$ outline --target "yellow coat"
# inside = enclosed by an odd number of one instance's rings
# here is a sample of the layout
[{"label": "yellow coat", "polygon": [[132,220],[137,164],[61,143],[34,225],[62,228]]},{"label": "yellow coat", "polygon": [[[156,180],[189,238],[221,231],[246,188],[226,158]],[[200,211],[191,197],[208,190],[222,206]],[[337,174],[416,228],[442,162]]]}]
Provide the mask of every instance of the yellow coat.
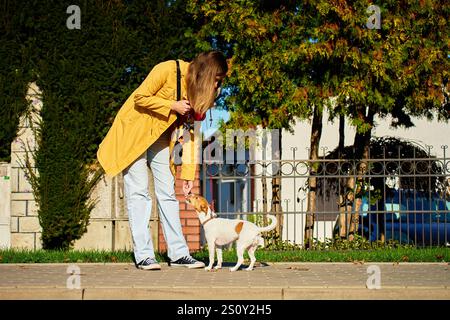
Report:
[{"label": "yellow coat", "polygon": [[[154,67],[144,81],[126,101],[117,114],[113,123],[97,152],[97,157],[106,174],[114,176],[121,172],[131,164],[149,148],[177,119],[177,113],[169,108],[176,100],[177,83],[176,78],[176,60],[170,60],[159,64]],[[193,161],[185,161],[185,148],[189,146],[193,149],[193,133],[191,130],[191,140],[184,143],[180,179],[194,180],[196,167]],[[187,99],[185,75],[187,74],[189,63],[180,60],[182,99]],[[170,155],[177,139],[183,133],[181,128],[176,128],[178,135],[172,135],[170,143]],[[169,159],[171,172],[175,176],[176,171],[173,159]]]}]

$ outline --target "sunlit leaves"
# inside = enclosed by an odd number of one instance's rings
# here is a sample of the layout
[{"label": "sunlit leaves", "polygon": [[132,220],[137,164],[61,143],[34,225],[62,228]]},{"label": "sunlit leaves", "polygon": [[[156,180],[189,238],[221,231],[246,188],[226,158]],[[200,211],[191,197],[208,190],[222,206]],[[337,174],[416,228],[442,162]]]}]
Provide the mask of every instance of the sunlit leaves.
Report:
[{"label": "sunlit leaves", "polygon": [[[196,17],[202,17],[204,24],[198,35],[201,47],[206,48],[205,44],[213,38],[220,42],[232,44],[229,53],[233,62],[232,72],[227,84],[237,88],[227,102],[239,116],[233,117],[230,123],[238,119],[242,123],[262,124],[270,126],[289,126],[295,117],[306,118],[311,117],[312,105],[330,105],[325,102],[332,97],[337,97],[335,110],[348,116],[359,131],[364,132],[371,126],[364,123],[364,118],[367,108],[381,115],[391,114],[396,115],[407,113],[430,117],[436,110],[441,116],[446,114],[442,111],[444,99],[441,88],[448,76],[449,29],[447,19],[450,13],[449,4],[439,1],[423,1],[418,3],[406,1],[386,1],[379,4],[381,15],[381,29],[367,29],[366,24],[368,16],[367,9],[373,2],[360,0],[351,2],[342,0],[303,1],[294,5],[289,1],[266,2],[244,1],[205,1],[190,1],[190,9]],[[399,124],[401,119],[393,119]]]}]

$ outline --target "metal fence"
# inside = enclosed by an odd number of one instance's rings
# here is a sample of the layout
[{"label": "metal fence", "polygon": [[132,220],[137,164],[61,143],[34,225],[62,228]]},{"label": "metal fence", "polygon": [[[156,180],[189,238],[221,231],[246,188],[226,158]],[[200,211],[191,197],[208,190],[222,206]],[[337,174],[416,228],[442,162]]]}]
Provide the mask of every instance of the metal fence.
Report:
[{"label": "metal fence", "polygon": [[445,155],[447,146],[442,146],[442,157],[431,156],[429,150],[426,156],[402,152],[400,149],[395,153],[385,150],[366,161],[322,157],[316,161],[295,159],[295,148],[291,160],[254,161],[238,164],[225,164],[204,162],[202,166],[202,186],[203,194],[221,217],[245,219],[261,224],[266,214],[276,214],[282,226],[280,232],[283,240],[301,245],[305,245],[305,229],[311,233],[306,236],[316,242],[328,243],[341,239],[353,239],[357,235],[369,241],[391,242],[421,246],[449,246],[450,240],[450,161]]}]

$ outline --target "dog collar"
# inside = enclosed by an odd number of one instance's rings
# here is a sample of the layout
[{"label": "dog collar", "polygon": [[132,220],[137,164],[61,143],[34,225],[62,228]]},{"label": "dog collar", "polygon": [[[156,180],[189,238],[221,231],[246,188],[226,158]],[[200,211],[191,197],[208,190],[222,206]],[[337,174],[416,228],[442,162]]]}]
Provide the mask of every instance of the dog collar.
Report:
[{"label": "dog collar", "polygon": [[214,218],[213,216],[205,220],[202,224],[204,226],[206,223],[215,218],[215,216]]}]

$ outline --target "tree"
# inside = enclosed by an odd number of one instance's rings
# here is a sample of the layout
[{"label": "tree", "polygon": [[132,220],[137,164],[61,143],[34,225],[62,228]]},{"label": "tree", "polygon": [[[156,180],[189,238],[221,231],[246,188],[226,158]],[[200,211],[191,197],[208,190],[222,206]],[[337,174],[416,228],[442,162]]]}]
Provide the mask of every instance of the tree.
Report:
[{"label": "tree", "polygon": [[[384,117],[391,114],[394,118],[394,125],[411,125],[410,115],[432,117],[436,114],[439,119],[448,119],[448,104],[444,103],[443,86],[448,86],[449,62],[447,58],[449,29],[446,18],[449,14],[449,4],[438,1],[388,1],[378,5],[381,16],[381,29],[372,28],[371,20],[370,1],[323,0],[298,2],[294,1],[227,1],[191,0],[189,8],[196,18],[203,22],[203,28],[196,34],[200,39],[198,46],[202,48],[217,47],[230,53],[232,66],[231,75],[227,82],[231,89],[227,104],[231,111],[229,126],[250,127],[260,124],[264,127],[291,129],[291,125],[298,119],[313,119],[310,160],[313,165],[317,156],[323,108],[327,108],[332,118],[344,115],[357,130],[354,142],[356,159],[367,159],[369,144],[375,116]],[[343,218],[348,212],[349,200],[361,203],[357,190],[367,166],[366,160],[360,162],[355,178],[347,178],[345,193],[341,196]],[[314,182],[315,166],[311,165],[310,170],[306,242],[311,240],[314,223],[315,199]]]},{"label": "tree", "polygon": [[[203,28],[197,33],[192,34],[198,39],[198,47],[204,50],[212,48],[220,49],[230,56],[231,73],[226,83],[230,93],[225,102],[226,106],[231,112],[230,121],[226,124],[226,128],[254,128],[259,125],[266,129],[288,128],[293,124],[295,115],[301,116],[308,112],[307,107],[291,101],[291,97],[294,93],[296,87],[292,79],[287,78],[283,69],[285,65],[283,61],[279,59],[281,40],[286,37],[287,29],[284,24],[289,24],[292,19],[293,13],[289,10],[272,8],[272,1],[230,1],[226,2],[206,1],[190,1],[189,10],[193,13],[194,17],[203,23]],[[272,179],[272,197],[273,201],[271,210],[278,213],[279,226],[277,230],[278,236],[281,234],[282,220],[280,201],[280,179]],[[264,204],[268,195],[264,194]],[[265,188],[266,193],[271,192]]]},{"label": "tree", "polygon": [[[346,1],[326,2],[310,2],[315,6],[320,23],[315,32],[318,36],[317,50],[330,48],[330,54],[326,56],[329,63],[338,66],[335,76],[340,86],[335,86],[332,91],[337,98],[336,105],[330,111],[339,114],[345,113],[357,130],[354,141],[355,153],[353,157],[361,160],[351,178],[347,179],[346,186],[340,200],[341,210],[346,207],[345,214],[340,216],[351,223],[349,233],[356,233],[358,221],[357,214],[347,219],[352,200],[356,202],[354,212],[358,212],[361,204],[361,186],[368,181],[362,178],[368,167],[369,147],[375,116],[384,117],[391,114],[395,120],[393,125],[413,126],[410,115],[432,117],[437,114],[438,119],[448,120],[448,104],[444,105],[444,96],[441,88],[448,80],[449,60],[445,58],[448,51],[448,26],[445,18],[449,12],[449,6],[435,1],[412,3],[403,1],[383,3],[380,7],[380,29],[368,28],[367,15],[361,14],[370,7],[368,2],[356,1],[351,5]],[[341,236],[345,236],[348,229],[341,218],[342,231]],[[325,70],[332,74],[334,70]]]},{"label": "tree", "polygon": [[17,33],[16,29],[20,19],[19,15],[13,15],[11,11],[14,9],[14,6],[9,6],[7,1],[2,9],[2,18],[0,22],[0,62],[2,67],[0,73],[0,121],[1,125],[0,136],[0,161],[10,162],[11,144],[17,133],[20,116],[24,113],[27,108],[27,103],[25,98],[30,75],[29,59],[30,53],[28,49],[22,45],[23,35]]}]

